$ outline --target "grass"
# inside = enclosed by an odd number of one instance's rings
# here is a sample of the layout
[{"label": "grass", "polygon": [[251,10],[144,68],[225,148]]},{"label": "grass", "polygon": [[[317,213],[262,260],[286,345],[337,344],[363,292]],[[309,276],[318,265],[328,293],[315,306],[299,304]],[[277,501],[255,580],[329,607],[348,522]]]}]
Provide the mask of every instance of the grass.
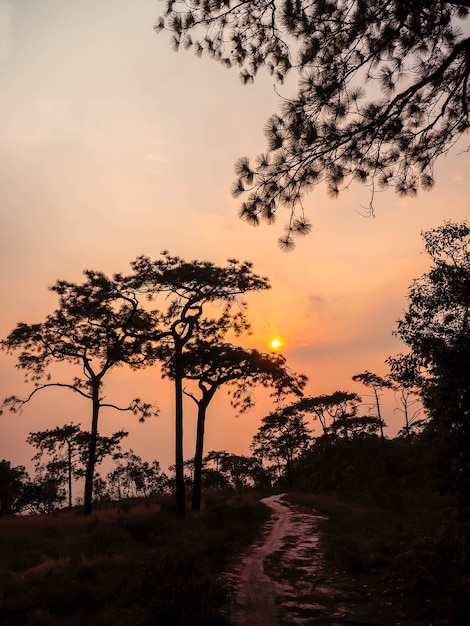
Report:
[{"label": "grass", "polygon": [[[229,624],[230,591],[223,575],[233,557],[238,555],[250,544],[270,514],[259,501],[260,494],[248,492],[239,495],[208,495],[201,513],[188,512],[185,520],[175,519],[171,502],[163,500],[126,502],[95,512],[87,519],[78,512],[61,512],[57,515],[0,518],[0,624],[42,626],[97,624],[104,626],[150,625],[221,626]],[[313,509],[326,517],[321,523],[325,568],[344,592],[367,588],[372,600],[369,614],[361,614],[362,623],[374,623],[374,611],[388,605],[401,619],[389,619],[387,623],[449,625],[467,624],[470,610],[470,511],[458,511],[452,498],[416,489],[382,489],[375,492],[355,491],[312,494],[290,493],[288,499],[305,509]]]},{"label": "grass", "polygon": [[75,512],[61,512],[55,515],[6,518],[0,519],[0,624],[43,626],[96,624],[114,626],[156,624],[186,625],[216,625],[229,624],[224,614],[228,592],[222,574],[230,558],[243,550],[269,514],[254,493],[241,496],[207,498],[204,510],[199,513],[188,512],[185,520],[176,520],[168,503],[142,501],[97,511],[88,519]]}]

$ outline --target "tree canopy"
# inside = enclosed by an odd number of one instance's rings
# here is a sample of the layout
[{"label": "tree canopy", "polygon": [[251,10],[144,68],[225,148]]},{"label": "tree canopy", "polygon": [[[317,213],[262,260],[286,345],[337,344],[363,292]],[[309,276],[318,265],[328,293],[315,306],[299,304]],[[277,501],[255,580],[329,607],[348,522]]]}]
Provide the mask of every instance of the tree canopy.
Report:
[{"label": "tree canopy", "polygon": [[353,381],[360,382],[365,386],[371,389],[375,400],[375,407],[377,411],[377,417],[381,434],[381,438],[384,439],[384,428],[385,424],[382,418],[380,402],[380,391],[385,388],[392,388],[392,383],[388,380],[368,371],[351,376]]},{"label": "tree canopy", "polygon": [[[149,338],[156,322],[155,315],[142,309],[137,298],[122,291],[120,281],[108,278],[101,272],[86,270],[84,282],[80,284],[59,280],[51,288],[58,296],[59,301],[57,309],[42,322],[34,324],[21,323],[0,343],[0,347],[9,353],[19,352],[17,367],[25,372],[25,380],[34,382],[34,388],[24,400],[12,395],[5,399],[2,407],[7,406],[13,412],[20,410],[38,392],[51,387],[65,387],[91,401],[91,424],[85,483],[84,513],[91,514],[94,470],[97,451],[99,411],[104,406],[141,415],[141,420],[155,413],[155,408],[136,397],[127,407],[119,407],[106,401],[103,389],[105,376],[114,368],[126,364],[135,368],[145,364],[152,355],[153,345]],[[75,367],[76,376],[69,375],[69,370],[59,373],[66,381],[51,379],[51,366],[58,363],[65,364]]]},{"label": "tree canopy", "polygon": [[306,425],[303,413],[293,413],[288,407],[276,411],[262,418],[260,427],[252,440],[250,447],[255,456],[279,463],[281,459],[285,462],[285,466],[289,487],[293,482],[293,463],[295,458],[308,447],[310,431]]},{"label": "tree canopy", "polygon": [[361,401],[361,397],[354,393],[343,391],[336,391],[331,394],[324,394],[314,397],[307,397],[303,398],[287,409],[292,412],[309,413],[313,415],[314,419],[318,419],[321,425],[325,438],[327,439],[332,438],[335,442],[341,434],[348,440],[349,434],[361,428],[361,424],[370,424],[370,420],[366,420],[356,417],[358,405]]},{"label": "tree canopy", "polygon": [[[72,507],[72,481],[85,475],[89,455],[91,432],[83,431],[79,425],[70,423],[63,426],[36,432],[30,432],[26,442],[35,447],[38,451],[33,458],[36,462],[36,471],[43,469],[48,477],[53,478],[59,485],[67,481],[68,489],[68,506]],[[120,444],[123,438],[128,436],[128,432],[121,430],[109,437],[103,436],[97,436],[95,450],[95,466],[100,464],[107,455],[115,455],[121,449]],[[45,466],[41,463],[45,454],[49,459]]]},{"label": "tree canopy", "polygon": [[22,510],[22,495],[24,484],[27,478],[26,470],[24,466],[13,467],[9,461],[4,459],[0,461],[0,516],[13,514]]},{"label": "tree canopy", "polygon": [[219,266],[207,261],[187,261],[164,250],[159,259],[153,260],[145,256],[138,257],[131,265],[133,273],[128,277],[115,276],[116,280],[126,285],[131,294],[144,292],[151,301],[164,297],[166,309],[156,314],[156,326],[160,343],[155,353],[165,364],[164,372],[173,378],[175,385],[175,465],[177,514],[183,518],[185,512],[185,493],[183,447],[183,379],[185,375],[185,352],[190,341],[201,340],[210,335],[212,341],[220,340],[230,328],[236,335],[249,328],[245,313],[245,304],[238,298],[247,292],[270,289],[268,279],[255,274],[251,262],[228,259],[226,266]]},{"label": "tree canopy", "polygon": [[470,300],[470,227],[465,223],[448,223],[423,233],[425,248],[431,260],[430,270],[412,282],[408,294],[409,304],[408,309],[398,323],[397,334],[411,350],[415,368],[419,370],[419,381],[424,404],[431,417],[425,429],[436,443],[439,453],[439,462],[445,474],[444,481],[457,487],[468,500],[468,485],[470,481],[470,388],[468,374],[470,351],[470,329],[469,322]]},{"label": "tree canopy", "polygon": [[228,67],[239,66],[244,84],[252,81],[263,67],[281,84],[290,71],[297,74],[298,90],[294,96],[283,94],[279,112],[270,117],[265,126],[267,148],[252,164],[247,157],[240,158],[235,167],[238,178],[233,189],[234,196],[246,195],[239,212],[242,218],[255,225],[262,221],[273,223],[281,206],[291,210],[285,235],[280,238],[281,247],[291,249],[294,235],[307,234],[312,226],[304,211],[304,196],[318,183],[325,182],[330,196],[334,197],[354,180],[369,185],[371,215],[376,191],[392,186],[399,195],[415,195],[419,188],[429,189],[434,185],[434,165],[469,128],[468,95],[470,68],[470,39],[462,30],[463,21],[468,15],[470,0],[443,2],[389,0],[385,2],[359,0],[163,0],[167,9],[154,28],[170,30],[175,50],[181,46],[191,49],[199,56],[204,53]]},{"label": "tree canopy", "polygon": [[184,391],[198,405],[198,414],[193,485],[192,508],[199,509],[203,466],[203,452],[206,411],[218,388],[224,385],[227,389],[233,406],[238,408],[240,412],[246,411],[256,403],[251,389],[259,385],[272,388],[271,395],[279,401],[285,396],[291,394],[301,396],[307,380],[305,376],[296,374],[287,367],[285,358],[281,355],[262,353],[255,349],[247,349],[227,343],[216,343],[217,334],[211,339],[193,343],[184,355],[184,376],[188,380],[197,382],[198,391]]}]

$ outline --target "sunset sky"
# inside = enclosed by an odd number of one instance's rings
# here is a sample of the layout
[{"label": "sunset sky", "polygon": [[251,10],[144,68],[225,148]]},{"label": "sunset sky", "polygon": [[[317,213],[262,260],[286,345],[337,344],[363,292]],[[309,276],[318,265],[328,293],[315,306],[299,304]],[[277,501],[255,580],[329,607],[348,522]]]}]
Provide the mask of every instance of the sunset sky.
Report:
[{"label": "sunset sky", "polygon": [[[155,258],[165,249],[188,260],[197,259],[224,264],[227,258],[253,261],[255,272],[270,278],[272,290],[248,298],[253,332],[242,344],[270,352],[270,340],[277,338],[291,368],[309,377],[306,394],[315,395],[341,390],[364,392],[350,377],[367,369],[383,376],[387,371],[384,359],[404,349],[392,333],[406,305],[407,286],[429,266],[422,247],[421,231],[442,225],[445,220],[467,220],[470,193],[469,156],[463,141],[437,165],[435,190],[412,198],[398,198],[391,190],[376,196],[374,220],[361,216],[361,206],[369,204],[368,188],[356,186],[330,201],[321,185],[308,197],[307,208],[314,230],[288,255],[277,246],[286,215],[274,225],[252,228],[237,218],[238,201],[229,196],[236,158],[245,155],[252,157],[265,150],[263,126],[280,102],[269,76],[261,74],[254,85],[242,86],[236,69],[228,70],[207,58],[197,59],[190,51],[173,52],[167,33],[155,34],[153,27],[164,6],[156,0],[0,0],[0,181],[1,295],[0,337],[5,337],[19,322],[38,323],[55,308],[56,298],[47,288],[59,278],[80,282],[84,268],[112,273],[128,271],[130,261],[142,254]],[[124,427],[132,433],[123,444],[147,460],[158,459],[165,470],[173,461],[173,424],[171,387],[152,370],[134,374],[122,369],[111,376],[106,390],[110,400],[126,402],[136,396],[160,405],[161,416],[141,425],[135,417],[104,411],[100,431],[105,436]],[[5,412],[0,419],[0,457],[30,468],[34,450],[24,442],[29,433],[73,422],[89,429],[89,406],[70,392],[51,389],[36,397],[19,416]],[[261,391],[256,410],[237,418],[221,391],[209,410],[205,450],[222,449],[245,455],[262,417],[273,408]],[[14,366],[16,359],[0,353],[0,396],[23,395],[30,389]],[[186,457],[193,456],[194,408],[188,399],[186,410]],[[401,424],[391,397],[384,398],[389,436],[394,436]]]}]

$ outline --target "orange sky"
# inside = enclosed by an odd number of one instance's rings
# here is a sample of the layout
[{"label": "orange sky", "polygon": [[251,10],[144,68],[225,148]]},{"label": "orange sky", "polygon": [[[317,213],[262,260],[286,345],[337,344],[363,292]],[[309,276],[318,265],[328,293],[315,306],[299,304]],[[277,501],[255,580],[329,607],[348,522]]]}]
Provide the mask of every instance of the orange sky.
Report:
[{"label": "orange sky", "polygon": [[[355,186],[332,202],[319,186],[307,200],[308,213],[313,223],[312,235],[299,241],[295,252],[285,255],[276,245],[285,220],[271,227],[251,228],[237,218],[237,202],[230,197],[234,160],[243,155],[254,156],[264,149],[263,125],[279,103],[270,78],[261,75],[255,85],[243,87],[236,73],[185,51],[174,54],[165,34],[156,35],[152,28],[163,5],[153,0],[34,0],[0,0],[0,230],[2,258],[0,281],[2,297],[0,333],[3,338],[19,322],[39,322],[55,307],[55,297],[46,288],[60,278],[79,281],[85,267],[110,273],[128,270],[129,262],[142,253],[155,258],[163,248],[186,259],[204,259],[223,264],[228,256],[253,261],[256,271],[271,278],[272,290],[248,298],[254,333],[244,344],[269,351],[269,340],[278,336],[290,367],[309,376],[307,394],[329,393],[337,389],[363,392],[350,376],[367,369],[385,375],[384,358],[403,349],[391,333],[406,304],[407,287],[428,265],[421,246],[420,231],[468,217],[469,159],[464,142],[438,164],[436,189],[415,199],[400,199],[390,191],[376,196],[376,219],[360,217],[361,205],[368,205],[368,189]],[[138,395],[161,406],[161,416],[141,426],[133,417],[103,411],[100,431],[106,435],[125,426],[132,434],[124,443],[147,460],[158,459],[164,468],[173,462],[172,405],[171,388],[152,371],[131,374],[122,369],[109,380],[108,396],[124,402]],[[76,421],[88,428],[88,406],[70,393],[50,389],[27,406],[21,416],[5,413],[0,420],[0,457],[29,467],[33,450],[24,443],[29,432]],[[220,391],[208,415],[206,451],[216,448],[245,454],[261,419],[271,408],[261,391],[256,411],[237,419]],[[28,391],[11,357],[0,355],[0,397]],[[194,411],[188,400],[186,415],[186,456],[192,456]],[[391,397],[386,400],[390,436],[399,428]]]}]

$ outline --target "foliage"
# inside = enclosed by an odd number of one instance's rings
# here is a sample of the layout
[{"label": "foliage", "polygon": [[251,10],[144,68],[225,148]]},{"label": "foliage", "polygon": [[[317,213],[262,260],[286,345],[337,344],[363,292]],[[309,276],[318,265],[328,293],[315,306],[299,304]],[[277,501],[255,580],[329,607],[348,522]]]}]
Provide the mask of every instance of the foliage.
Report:
[{"label": "foliage", "polygon": [[198,407],[197,433],[193,482],[192,507],[196,509],[200,508],[201,483],[202,479],[204,434],[207,409],[218,388],[224,385],[230,395],[232,405],[242,412],[246,411],[254,405],[253,388],[258,385],[271,388],[273,396],[279,401],[288,394],[301,395],[307,380],[305,376],[295,374],[287,368],[285,358],[281,355],[265,354],[253,349],[246,349],[226,343],[216,343],[216,336],[190,344],[183,357],[185,379],[197,381],[198,393],[185,390],[186,395],[192,398]]},{"label": "foliage", "polygon": [[257,477],[260,464],[257,459],[243,455],[229,454],[221,459],[220,466],[220,471],[227,476],[230,482],[240,494],[243,487],[250,485],[254,485]]},{"label": "foliage", "polygon": [[[180,326],[197,321],[201,306],[207,303],[219,303],[234,304],[239,296],[247,292],[269,289],[268,279],[254,274],[252,263],[229,259],[225,267],[217,266],[211,262],[194,260],[186,261],[179,257],[170,255],[168,251],[163,251],[160,258],[153,261],[148,257],[140,256],[131,265],[134,274],[123,279],[123,284],[146,293],[152,300],[162,294],[173,296],[169,302],[164,322],[179,322]],[[117,276],[117,280],[123,277]]]},{"label": "foliage", "polygon": [[[84,477],[90,447],[91,433],[81,430],[80,426],[72,423],[64,426],[37,432],[31,432],[28,437],[27,442],[37,448],[38,452],[32,459],[37,461],[36,470],[42,467],[41,461],[46,453],[49,458],[46,467],[47,474],[59,484],[68,483],[68,505],[72,507],[72,480]],[[126,431],[121,430],[109,437],[103,436],[98,436],[96,441],[95,458],[95,467],[103,461],[104,457],[115,454],[120,448],[120,443],[124,437],[129,436]]]},{"label": "foliage", "polygon": [[[237,299],[248,291],[258,291],[270,288],[268,280],[255,274],[251,263],[229,259],[225,268],[206,261],[185,261],[164,251],[159,259],[153,261],[148,257],[140,256],[131,264],[133,273],[126,277],[117,276],[116,280],[123,282],[131,294],[144,293],[151,300],[164,296],[167,309],[157,315],[158,337],[160,341],[156,354],[165,364],[165,373],[173,378],[175,385],[175,470],[177,514],[182,517],[185,513],[185,491],[183,445],[183,391],[182,382],[185,375],[184,354],[186,345],[195,338],[202,339],[208,335],[214,340],[224,335],[230,328],[236,335],[249,327],[244,311],[245,305]],[[238,312],[231,311],[238,304]]]},{"label": "foliage", "polygon": [[159,461],[155,461],[151,464],[145,461],[131,450],[128,451],[115,453],[113,456],[116,466],[107,476],[107,481],[109,485],[108,493],[112,499],[120,500],[125,498],[136,497],[143,497],[151,495],[162,494],[166,489],[168,485],[168,479],[166,475],[161,472]]},{"label": "foliage", "polygon": [[388,378],[394,391],[397,402],[397,406],[395,410],[402,413],[405,419],[405,425],[399,432],[399,436],[405,436],[410,447],[414,436],[422,431],[427,421],[427,415],[423,413],[423,407],[419,392],[419,380],[418,367],[416,360],[412,354],[401,354],[394,357],[389,357],[386,361],[390,368],[390,373]]},{"label": "foliage", "polygon": [[262,418],[260,426],[252,441],[250,448],[256,457],[272,462],[278,467],[281,460],[284,462],[289,486],[293,484],[294,459],[306,450],[311,441],[310,432],[301,413],[292,413],[289,406]]},{"label": "foliage", "polygon": [[386,426],[382,418],[380,403],[380,391],[385,388],[392,388],[392,383],[388,380],[368,371],[352,376],[352,380],[360,382],[365,386],[372,389],[375,401],[375,407],[377,411],[377,417],[380,430],[381,438],[384,439],[384,426]]},{"label": "foliage", "polygon": [[319,420],[326,440],[336,442],[342,437],[347,440],[351,438],[355,439],[364,435],[375,433],[380,426],[378,418],[374,416],[356,416],[361,399],[356,393],[337,391],[331,394],[324,394],[314,397],[305,397],[287,409],[294,413],[298,412],[312,414],[314,418]]},{"label": "foliage", "polygon": [[[203,398],[210,391],[214,391],[223,385],[227,390],[231,399],[232,406],[241,412],[245,412],[253,407],[255,401],[252,391],[258,385],[271,389],[271,396],[279,401],[289,394],[301,395],[307,379],[304,375],[298,375],[287,367],[285,357],[279,354],[267,354],[254,349],[247,349],[228,343],[219,343],[208,341],[201,341],[188,346],[188,350],[184,355],[184,375],[186,379],[196,381]],[[197,400],[191,393],[186,393]]]},{"label": "foliage", "polygon": [[23,511],[34,514],[49,514],[55,511],[67,498],[65,490],[61,485],[62,482],[47,472],[44,476],[37,475],[34,480],[26,482],[22,491],[22,495]]},{"label": "foliage", "polygon": [[[152,357],[153,346],[149,336],[155,325],[155,315],[142,309],[137,298],[123,292],[120,281],[110,279],[100,272],[86,270],[84,283],[80,284],[59,280],[51,288],[59,297],[59,307],[41,323],[33,324],[20,323],[1,344],[2,349],[10,353],[19,351],[17,367],[25,372],[25,380],[34,383],[34,390],[23,400],[12,395],[2,403],[14,412],[19,411],[38,392],[51,387],[65,387],[91,401],[91,432],[86,470],[84,512],[88,515],[91,511],[93,480],[98,432],[98,419],[100,408],[108,407],[141,415],[141,421],[155,412],[152,406],[135,399],[126,407],[120,407],[106,402],[103,393],[103,380],[112,368],[126,364],[135,368],[146,364]],[[50,367],[58,363],[70,365],[78,369],[79,374],[66,382],[57,381],[51,382]]]},{"label": "foliage", "polygon": [[267,151],[259,155],[253,166],[245,156],[237,162],[234,195],[249,194],[240,211],[242,218],[253,224],[263,220],[272,224],[281,205],[290,208],[290,219],[280,243],[286,249],[293,247],[293,236],[308,233],[311,225],[304,213],[304,195],[322,181],[326,182],[329,195],[334,197],[354,180],[369,185],[371,196],[369,211],[372,215],[375,191],[393,186],[399,195],[416,195],[418,188],[429,189],[434,185],[434,164],[469,128],[468,100],[470,38],[463,34],[459,24],[468,16],[469,0],[434,3],[424,2],[344,0],[247,0],[239,3],[234,0],[164,0],[167,9],[155,28],[171,31],[174,48],[184,47],[194,50],[198,57],[204,53],[228,67],[239,65],[243,83],[252,82],[259,70],[264,67],[280,84],[291,71],[298,77],[298,93],[292,97],[283,96],[280,111],[269,119],[265,127]]},{"label": "foliage", "polygon": [[4,459],[0,461],[0,515],[11,515],[21,511],[23,508],[23,489],[28,477],[25,467],[23,466],[12,467],[9,461]]},{"label": "foliage", "polygon": [[457,488],[464,500],[468,498],[470,482],[470,386],[467,372],[470,359],[470,332],[469,321],[470,299],[470,229],[466,223],[448,223],[423,233],[425,249],[431,260],[431,269],[413,282],[408,293],[409,306],[403,317],[398,322],[397,334],[409,348],[419,370],[419,380],[423,401],[430,418],[425,430],[436,444],[436,464],[440,466],[442,477],[442,488]]}]

